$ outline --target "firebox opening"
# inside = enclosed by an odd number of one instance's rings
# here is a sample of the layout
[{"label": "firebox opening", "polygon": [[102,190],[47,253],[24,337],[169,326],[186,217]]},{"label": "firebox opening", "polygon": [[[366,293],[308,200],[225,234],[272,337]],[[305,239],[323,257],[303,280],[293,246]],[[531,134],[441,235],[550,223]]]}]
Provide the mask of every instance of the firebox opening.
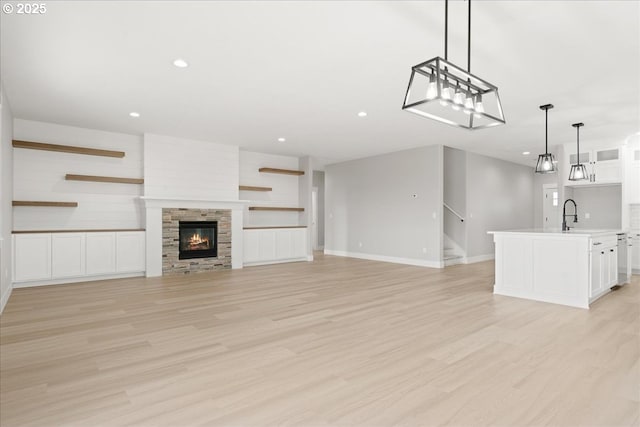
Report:
[{"label": "firebox opening", "polygon": [[179,259],[204,258],[217,257],[217,221],[197,221],[193,222],[179,221]]}]

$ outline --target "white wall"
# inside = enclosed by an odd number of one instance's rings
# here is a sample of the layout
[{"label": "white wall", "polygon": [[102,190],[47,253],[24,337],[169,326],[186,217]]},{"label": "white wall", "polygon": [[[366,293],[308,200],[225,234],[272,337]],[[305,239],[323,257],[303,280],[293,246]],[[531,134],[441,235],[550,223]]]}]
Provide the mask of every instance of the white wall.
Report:
[{"label": "white wall", "polygon": [[326,207],[325,218],[325,252],[389,260],[433,266],[440,266],[442,242],[441,227],[443,179],[442,164],[443,146],[431,146],[325,166]]},{"label": "white wall", "polygon": [[325,206],[325,182],[324,171],[313,170],[313,176],[312,183],[313,187],[317,188],[318,193],[317,194],[318,207],[317,218],[318,242],[319,247],[324,247],[325,220],[324,216]]},{"label": "white wall", "polygon": [[210,142],[150,134],[144,134],[144,195],[148,197],[223,201],[238,200],[239,170],[239,147]]},{"label": "white wall", "polygon": [[275,155],[246,151],[239,151],[239,179],[240,185],[265,187],[271,187],[272,191],[268,192],[250,191],[240,191],[240,199],[251,201],[244,211],[244,227],[299,225],[301,214],[297,212],[290,212],[248,211],[248,206],[263,206],[300,207],[299,200],[299,186],[300,176],[265,173],[258,172],[261,167],[269,167],[283,169],[299,170],[299,161],[297,157]]},{"label": "white wall", "polygon": [[487,231],[529,228],[533,228],[533,189],[534,173],[533,168],[489,157],[467,152],[467,216],[465,221],[467,229],[467,258],[494,256],[493,235],[487,235]]},{"label": "white wall", "polygon": [[[466,215],[466,202],[467,192],[466,187],[467,183],[466,179],[467,173],[467,159],[465,151],[444,146],[443,157],[444,167],[443,196],[444,202],[464,218]],[[443,221],[444,233],[458,245],[461,249],[466,251],[466,224],[460,220],[457,216],[448,209],[445,208],[443,212]]]},{"label": "white wall", "polygon": [[[576,203],[578,208],[578,223],[572,224],[568,224],[572,227],[587,229],[617,229],[621,228],[622,193],[620,184],[613,186],[589,187],[587,188],[573,187],[573,199]],[[573,207],[569,205],[567,208],[573,214]],[[587,213],[590,218],[586,218]]]},{"label": "white wall", "polygon": [[8,300],[12,290],[12,256],[11,233],[13,226],[13,211],[12,207],[13,191],[13,151],[12,147],[13,131],[13,118],[9,102],[4,94],[4,90],[0,81],[0,112],[1,116],[0,125],[0,313],[2,312]]},{"label": "white wall", "polygon": [[14,149],[14,200],[39,201],[72,201],[80,204],[75,208],[35,207],[14,207],[14,230],[72,229],[143,228],[142,206],[139,198],[142,194],[142,185],[65,181],[65,174],[74,174],[141,178],[143,174],[142,140],[138,136],[18,119],[14,122],[14,139],[38,142],[122,151],[126,153],[124,158],[116,158],[24,149]]}]

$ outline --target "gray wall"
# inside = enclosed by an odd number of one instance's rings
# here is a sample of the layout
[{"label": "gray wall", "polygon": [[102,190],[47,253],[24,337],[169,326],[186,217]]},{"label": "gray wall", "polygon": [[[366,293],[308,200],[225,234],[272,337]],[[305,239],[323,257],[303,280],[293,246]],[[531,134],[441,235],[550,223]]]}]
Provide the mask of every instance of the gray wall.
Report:
[{"label": "gray wall", "polygon": [[320,247],[324,246],[325,222],[325,180],[325,175],[324,171],[319,171],[313,170],[313,183],[312,185],[318,189],[318,216],[317,220],[318,236],[318,244]]},{"label": "gray wall", "polygon": [[[10,106],[0,82],[0,108],[1,112],[0,131],[0,237],[2,237],[0,252],[0,297],[3,304],[10,295],[12,285],[11,281],[12,275],[11,267],[12,263],[12,245],[11,245],[13,222],[12,210],[13,188],[13,151],[12,147],[13,129],[13,119]],[[0,304],[0,313],[3,307]]]},{"label": "gray wall", "polygon": [[443,146],[431,146],[330,165],[325,168],[325,185],[326,221],[325,250],[329,250],[439,262],[441,257],[442,179]]},{"label": "gray wall", "polygon": [[[443,185],[444,191],[444,202],[462,216],[466,217],[466,179],[467,159],[465,151],[444,146],[443,154],[444,164],[444,181]],[[449,210],[445,208],[443,212],[444,229],[444,233],[464,250],[466,250],[466,227],[464,222],[461,222],[459,218]]]},{"label": "gray wall", "polygon": [[[607,186],[583,188],[577,187],[573,188],[573,198],[577,205],[579,214],[578,223],[570,225],[576,228],[595,229],[617,229],[621,228],[621,185]],[[590,215],[589,219],[585,218],[586,213]],[[572,213],[573,207],[567,209]]]},{"label": "gray wall", "polygon": [[487,231],[529,228],[533,227],[533,194],[534,171],[529,167],[468,152],[467,157],[467,218],[465,222],[467,229],[467,257],[490,255],[494,253],[493,235],[487,235]]}]

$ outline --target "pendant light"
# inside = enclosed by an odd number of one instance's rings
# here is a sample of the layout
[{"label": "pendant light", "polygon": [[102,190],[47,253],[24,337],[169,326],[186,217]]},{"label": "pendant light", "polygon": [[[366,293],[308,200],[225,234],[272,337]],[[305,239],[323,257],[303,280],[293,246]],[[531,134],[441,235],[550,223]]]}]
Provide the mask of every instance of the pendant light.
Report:
[{"label": "pendant light", "polygon": [[585,165],[581,164],[580,160],[579,143],[579,128],[585,125],[583,123],[575,123],[571,125],[576,128],[577,134],[577,143],[576,164],[573,164],[572,163],[568,180],[573,181],[584,180],[589,179]]},{"label": "pendant light", "polygon": [[540,109],[545,111],[545,153],[539,155],[535,171],[537,173],[554,173],[557,171],[556,162],[554,155],[548,152],[548,110],[555,107],[551,104],[547,104],[539,107]]},{"label": "pendant light", "polygon": [[445,1],[444,58],[436,57],[412,67],[411,75],[403,103],[403,109],[416,114],[451,125],[471,130],[506,124],[497,87],[490,83],[470,73],[471,19],[471,0],[468,0],[468,39],[467,66],[466,70],[448,61],[448,0]]}]

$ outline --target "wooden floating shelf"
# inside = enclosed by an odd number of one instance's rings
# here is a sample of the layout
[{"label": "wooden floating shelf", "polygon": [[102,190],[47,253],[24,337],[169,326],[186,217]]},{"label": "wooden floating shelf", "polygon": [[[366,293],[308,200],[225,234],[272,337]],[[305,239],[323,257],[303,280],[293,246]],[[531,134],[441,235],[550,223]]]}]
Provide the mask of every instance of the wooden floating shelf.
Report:
[{"label": "wooden floating shelf", "polygon": [[65,202],[43,201],[15,201],[15,199],[12,203],[13,206],[20,206],[43,207],[77,207],[79,203],[75,202]]},{"label": "wooden floating shelf", "polygon": [[240,185],[239,188],[239,190],[244,191],[260,191],[267,192],[272,191],[272,188],[270,187],[250,186],[246,186]]},{"label": "wooden floating shelf", "polygon": [[253,206],[249,207],[250,212],[251,211],[282,211],[303,212],[305,208],[291,207],[272,207],[256,206]]},{"label": "wooden floating shelf", "polygon": [[66,174],[65,179],[73,181],[83,181],[98,182],[113,183],[136,184],[143,184],[145,179],[141,178],[126,178],[118,177],[100,176],[80,175],[70,174]]},{"label": "wooden floating shelf", "polygon": [[132,232],[145,231],[145,229],[88,229],[80,230],[82,229],[67,230],[63,230],[58,229],[54,230],[17,230],[12,231],[12,234],[26,234],[49,233],[63,233],[96,232]]},{"label": "wooden floating shelf", "polygon": [[106,150],[83,147],[60,145],[17,140],[13,140],[13,147],[19,148],[39,150],[71,153],[76,154],[98,156],[119,158],[123,158],[125,156],[125,152],[119,151]]},{"label": "wooden floating shelf", "polygon": [[262,226],[260,227],[245,227],[242,229],[246,230],[250,230],[269,229],[289,229],[308,228],[305,226]]},{"label": "wooden floating shelf", "polygon": [[282,174],[291,175],[295,175],[300,176],[305,174],[305,172],[300,170],[294,170],[282,169],[263,167],[264,168],[259,168],[259,172],[267,173]]}]

